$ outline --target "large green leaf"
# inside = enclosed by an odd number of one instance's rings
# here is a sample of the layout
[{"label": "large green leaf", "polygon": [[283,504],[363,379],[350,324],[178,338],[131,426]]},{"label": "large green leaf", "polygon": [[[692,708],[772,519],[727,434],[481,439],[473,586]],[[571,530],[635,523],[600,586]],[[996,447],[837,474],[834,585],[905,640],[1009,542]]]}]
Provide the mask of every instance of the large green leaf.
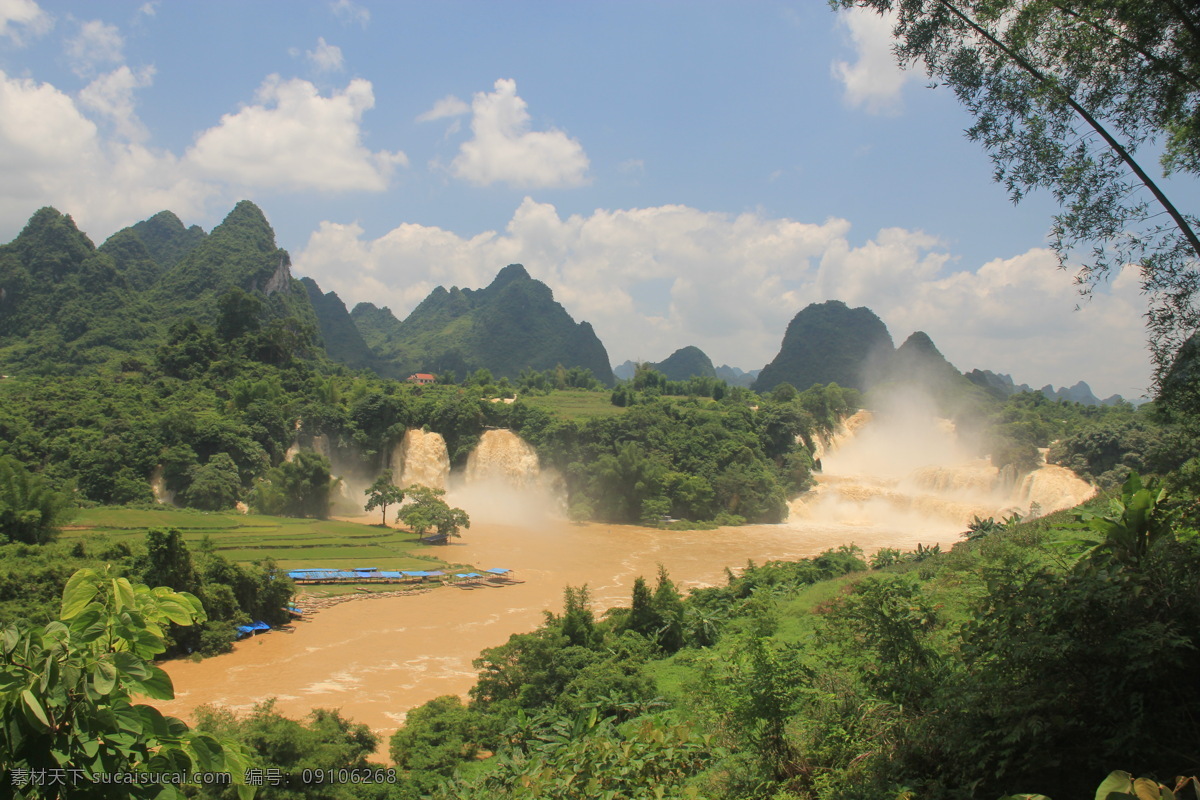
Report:
[{"label": "large green leaf", "polygon": [[112,581],[113,598],[115,605],[117,611],[135,607],[135,593],[132,585],[128,579],[124,578],[117,578]]},{"label": "large green leaf", "polygon": [[145,661],[132,653],[126,652],[118,652],[113,654],[112,659],[117,671],[123,676],[133,680],[144,680],[150,676],[150,671]]},{"label": "large green leaf", "polygon": [[21,635],[16,626],[10,624],[4,628],[1,640],[3,647],[3,651],[6,655],[14,651],[21,639]]},{"label": "large green leaf", "polygon": [[107,659],[96,662],[92,672],[92,681],[95,691],[99,694],[105,696],[111,693],[115,687],[117,676],[117,669],[113,662]]},{"label": "large green leaf", "polygon": [[184,745],[185,750],[193,760],[198,770],[203,772],[216,771],[225,765],[223,749],[220,743],[210,736],[202,734],[192,736]]},{"label": "large green leaf", "polygon": [[150,674],[147,678],[137,681],[136,690],[147,697],[154,699],[167,700],[174,698],[173,684],[168,674],[160,668],[151,666]]},{"label": "large green leaf", "polygon": [[68,580],[64,589],[60,618],[64,620],[70,620],[83,611],[96,596],[100,589],[99,576],[95,571],[88,569],[81,569],[74,573]]},{"label": "large green leaf", "polygon": [[39,700],[30,689],[24,689],[21,694],[24,710],[27,718],[32,723],[43,728],[48,731],[53,729],[46,712]]},{"label": "large green leaf", "polygon": [[1113,796],[1119,798],[1132,796],[1134,786],[1133,777],[1130,773],[1118,770],[1110,773],[1097,789],[1095,795],[1095,800],[1108,800]]},{"label": "large green leaf", "polygon": [[170,621],[180,626],[190,626],[193,622],[192,609],[188,602],[176,594],[174,597],[163,598],[159,603],[159,608]]}]

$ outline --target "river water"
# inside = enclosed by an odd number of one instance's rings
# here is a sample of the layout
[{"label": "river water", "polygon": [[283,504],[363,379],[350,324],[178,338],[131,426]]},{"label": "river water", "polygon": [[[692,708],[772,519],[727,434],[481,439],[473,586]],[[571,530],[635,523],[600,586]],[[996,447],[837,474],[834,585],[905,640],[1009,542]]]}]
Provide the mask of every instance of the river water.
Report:
[{"label": "river water", "polygon": [[[474,522],[461,539],[431,551],[448,562],[513,569],[518,582],[474,588],[443,587],[412,596],[358,599],[329,608],[293,626],[293,633],[271,632],[237,644],[232,653],[197,662],[177,661],[166,665],[175,685],[176,700],[158,704],[164,712],[188,718],[196,707],[208,703],[243,712],[274,696],[278,712],[300,718],[313,708],[334,708],[385,736],[402,724],[406,711],[443,694],[467,695],[476,675],[471,662],[482,649],[502,644],[514,633],[530,631],[542,623],[544,610],[560,611],[563,587],[587,585],[597,610],[628,604],[632,583],[639,575],[653,580],[661,563],[682,588],[723,584],[725,567],[739,568],[747,562],[808,557],[842,544],[855,543],[869,553],[886,546],[911,551],[918,544],[952,546],[972,514],[992,515],[1036,501],[1045,512],[1081,502],[1091,490],[1067,471],[1046,468],[1020,484],[1007,485],[988,465],[943,450],[954,434],[943,427],[894,451],[884,469],[857,451],[879,453],[888,448],[866,432],[885,429],[868,418],[856,418],[830,445],[821,486],[802,501],[793,502],[789,523],[681,533],[603,524],[574,525],[559,518],[560,504],[541,490],[479,484],[451,492],[450,499],[469,508]],[[513,456],[528,459],[522,449]]]}]

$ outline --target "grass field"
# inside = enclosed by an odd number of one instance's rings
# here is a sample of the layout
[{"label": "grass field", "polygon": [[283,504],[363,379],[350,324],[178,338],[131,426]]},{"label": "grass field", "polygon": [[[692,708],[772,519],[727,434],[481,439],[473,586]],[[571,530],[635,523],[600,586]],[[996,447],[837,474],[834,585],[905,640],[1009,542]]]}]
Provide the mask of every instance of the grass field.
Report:
[{"label": "grass field", "polygon": [[530,406],[543,409],[557,416],[570,420],[618,415],[624,412],[624,408],[612,405],[609,391],[595,392],[580,390],[558,390],[544,396],[523,396],[521,400]]},{"label": "grass field", "polygon": [[148,528],[174,528],[179,530],[192,551],[198,550],[206,537],[216,552],[235,562],[249,562],[270,557],[282,568],[326,567],[344,569],[359,567],[376,567],[382,570],[416,570],[458,566],[448,565],[440,558],[437,547],[424,544],[411,532],[345,521],[302,519],[163,508],[157,509],[95,508],[81,511],[59,538],[63,542],[99,536],[114,542],[125,540],[131,544],[143,542]]}]

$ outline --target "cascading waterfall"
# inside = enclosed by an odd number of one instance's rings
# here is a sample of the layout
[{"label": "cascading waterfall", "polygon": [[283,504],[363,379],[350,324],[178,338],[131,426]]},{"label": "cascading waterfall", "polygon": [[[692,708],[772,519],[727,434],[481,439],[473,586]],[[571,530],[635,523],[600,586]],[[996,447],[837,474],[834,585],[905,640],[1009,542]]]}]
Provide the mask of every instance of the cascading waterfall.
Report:
[{"label": "cascading waterfall", "polygon": [[444,490],[448,488],[450,465],[448,450],[444,439],[440,434],[419,429],[409,429],[403,438],[393,449],[392,457],[393,481],[400,487],[420,485]]},{"label": "cascading waterfall", "polygon": [[483,482],[493,482],[507,484],[517,488],[529,488],[537,485],[541,474],[540,463],[534,448],[510,430],[486,430],[474,451],[469,455],[466,470],[467,485]]},{"label": "cascading waterfall", "polygon": [[465,508],[473,517],[511,524],[538,525],[565,513],[566,487],[561,475],[553,469],[543,469],[534,448],[512,431],[501,429],[485,431],[474,451],[470,454],[461,480],[455,483],[451,496],[455,503]]},{"label": "cascading waterfall", "polygon": [[791,521],[799,524],[823,522],[856,527],[891,527],[907,530],[928,530],[930,534],[962,531],[973,517],[999,517],[1013,512],[1043,514],[1077,505],[1091,496],[1095,489],[1065,468],[1046,464],[1018,480],[1012,469],[998,470],[986,459],[975,458],[962,444],[952,422],[912,409],[877,417],[863,410],[848,419],[839,431],[825,441],[821,455],[824,472],[817,474],[817,488],[790,503]]}]

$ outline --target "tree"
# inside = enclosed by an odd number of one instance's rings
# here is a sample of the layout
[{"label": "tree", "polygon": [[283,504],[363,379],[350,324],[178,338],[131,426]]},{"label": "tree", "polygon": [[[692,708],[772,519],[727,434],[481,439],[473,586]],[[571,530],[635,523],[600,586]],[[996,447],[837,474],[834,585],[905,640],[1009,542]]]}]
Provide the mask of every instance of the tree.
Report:
[{"label": "tree", "polygon": [[443,541],[451,536],[458,537],[460,528],[470,528],[470,519],[465,510],[451,507],[441,498],[446,494],[444,490],[417,485],[408,489],[408,498],[410,502],[397,511],[397,516],[418,536],[424,538],[426,533],[432,529],[436,531],[436,537]]},{"label": "tree", "polygon": [[31,544],[43,544],[51,540],[60,524],[68,513],[69,498],[55,491],[40,477],[30,472],[18,461],[10,456],[0,457],[0,537],[5,537],[9,540]]},{"label": "tree", "polygon": [[148,531],[146,540],[147,550],[146,564],[143,575],[147,583],[160,586],[166,586],[176,591],[195,592],[199,589],[200,581],[192,560],[190,552],[179,530],[172,528],[167,530],[155,528]]},{"label": "tree", "polygon": [[213,511],[231,508],[236,504],[241,487],[241,480],[236,464],[228,453],[220,452],[212,456],[206,464],[193,466],[188,469],[189,484],[182,494],[186,504],[191,507]]},{"label": "tree", "polygon": [[266,480],[256,488],[251,498],[253,506],[262,513],[323,519],[328,516],[330,494],[336,483],[330,474],[329,460],[317,453],[302,450],[291,460],[270,471]]},{"label": "tree", "polygon": [[401,503],[405,498],[405,492],[393,482],[393,471],[389,469],[383,471],[372,485],[363,492],[368,496],[368,501],[364,508],[366,512],[378,507],[382,509],[382,525],[386,526],[386,510],[388,506]]},{"label": "tree", "polygon": [[[1137,264],[1150,305],[1147,315],[1151,348],[1161,375],[1182,343],[1200,323],[1197,219],[1177,207],[1165,193],[1160,179],[1176,170],[1200,174],[1200,20],[1190,4],[1167,0],[836,0],[835,6],[870,8],[881,14],[895,12],[896,56],[903,65],[922,61],[930,76],[951,86],[976,123],[966,132],[991,153],[996,176],[1016,202],[1032,189],[1049,188],[1063,209],[1054,219],[1051,244],[1064,268],[1075,255],[1087,260],[1076,274],[1084,295],[1125,264]],[[1138,156],[1142,145],[1163,145],[1160,176]]]},{"label": "tree", "polygon": [[[246,757],[235,745],[189,729],[181,720],[164,716],[152,706],[130,702],[135,695],[163,701],[175,697],[169,676],[151,659],[165,650],[167,624],[191,625],[205,618],[197,598],[162,587],[154,589],[109,574],[86,569],[75,572],[64,587],[60,619],[37,629],[23,620],[5,627],[0,640],[0,779],[16,798],[181,798],[175,786],[148,781],[130,784],[92,783],[95,774],[221,771],[230,773],[235,783],[244,780]],[[63,775],[62,787],[30,784],[28,776],[53,772]]]},{"label": "tree", "polygon": [[215,333],[223,340],[229,342],[246,334],[258,331],[261,326],[260,317],[264,308],[263,302],[253,295],[235,287],[218,299],[218,320]]}]

